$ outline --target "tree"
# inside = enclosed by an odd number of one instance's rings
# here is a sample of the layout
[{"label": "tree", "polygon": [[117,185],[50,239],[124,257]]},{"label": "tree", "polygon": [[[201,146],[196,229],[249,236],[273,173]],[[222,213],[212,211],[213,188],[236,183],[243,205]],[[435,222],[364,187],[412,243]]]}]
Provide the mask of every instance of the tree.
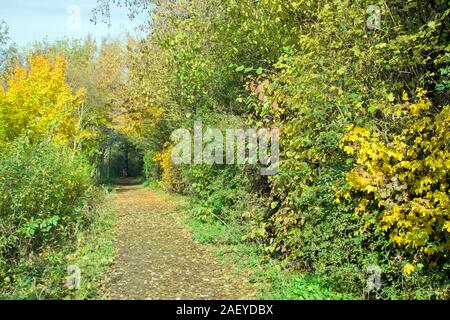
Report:
[{"label": "tree", "polygon": [[66,70],[67,62],[62,56],[58,56],[54,63],[42,55],[29,56],[28,66],[17,65],[9,70],[6,79],[6,86],[0,89],[0,144],[5,145],[21,135],[26,135],[32,140],[38,140],[43,139],[61,143],[74,149],[83,138],[85,133],[80,128],[77,110],[83,102],[84,90],[79,90],[74,95],[71,88],[66,81]]}]

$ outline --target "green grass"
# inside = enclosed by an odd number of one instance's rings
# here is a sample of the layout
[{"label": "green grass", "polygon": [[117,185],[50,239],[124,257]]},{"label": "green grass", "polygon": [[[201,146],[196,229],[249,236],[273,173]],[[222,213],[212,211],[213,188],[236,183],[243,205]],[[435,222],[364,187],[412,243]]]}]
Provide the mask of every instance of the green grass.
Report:
[{"label": "green grass", "polygon": [[186,196],[171,192],[168,191],[164,189],[160,182],[153,180],[147,180],[143,183],[144,187],[145,187],[151,190],[157,194],[166,196],[163,201],[166,202],[182,202],[180,203],[186,202]]},{"label": "green grass", "polygon": [[241,239],[240,238],[240,234],[242,234],[242,230],[238,226],[234,225],[224,224],[219,222],[211,224],[200,221],[194,218],[190,217],[185,221],[187,225],[193,232],[193,240],[197,242],[205,244],[209,243],[212,244],[224,244],[226,245],[239,243]]},{"label": "green grass", "polygon": [[144,186],[152,190],[158,191],[162,190],[161,189],[158,182],[154,180],[147,180],[144,182]]},{"label": "green grass", "polygon": [[[163,189],[161,185],[158,181],[150,180],[146,180],[144,183],[144,187],[145,187],[155,192],[155,193],[163,195],[169,193],[164,190]],[[176,195],[170,194],[171,197],[169,198],[176,197]]]},{"label": "green grass", "polygon": [[317,276],[276,271],[276,269],[272,269],[271,271],[267,272],[265,276],[268,280],[269,286],[265,288],[261,293],[262,299],[287,300],[333,300],[354,299],[353,295],[340,293],[328,289],[326,285]]}]

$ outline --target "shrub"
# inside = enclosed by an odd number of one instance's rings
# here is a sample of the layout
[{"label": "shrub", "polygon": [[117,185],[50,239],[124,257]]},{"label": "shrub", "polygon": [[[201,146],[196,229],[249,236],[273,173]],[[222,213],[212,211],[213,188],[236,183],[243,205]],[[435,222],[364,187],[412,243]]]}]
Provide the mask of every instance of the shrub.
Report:
[{"label": "shrub", "polygon": [[183,185],[181,180],[179,168],[173,163],[171,158],[171,154],[173,147],[169,145],[161,152],[155,154],[153,160],[158,163],[158,165],[161,169],[161,182],[166,189],[170,191],[177,192],[182,192],[183,188]]},{"label": "shrub", "polygon": [[79,228],[89,221],[89,217],[85,215],[84,207],[88,204],[88,192],[91,186],[90,167],[83,158],[65,149],[45,143],[30,144],[27,139],[19,139],[3,151],[0,161],[0,257],[1,264],[0,276],[4,277],[8,274],[15,272],[14,267],[20,260],[67,244],[74,236]]},{"label": "shrub", "polygon": [[155,161],[155,157],[154,152],[150,151],[147,151],[144,156],[143,161],[144,161],[143,170],[145,178],[151,180],[155,181],[156,180],[160,177],[160,171],[159,162]]},{"label": "shrub", "polygon": [[193,198],[191,203],[193,208],[192,212],[193,216],[202,221],[207,222],[223,222],[221,223],[236,222],[241,223],[243,220],[242,216],[245,212],[258,210],[261,205],[261,201],[255,187],[259,180],[252,180],[251,170],[245,166],[239,167],[227,165],[217,165],[213,166],[205,165],[192,166],[182,169],[182,176],[186,186],[186,190]]},{"label": "shrub", "polygon": [[408,274],[414,272],[415,268],[424,258],[432,256],[439,261],[445,261],[449,251],[450,213],[449,182],[450,174],[450,133],[450,106],[446,106],[438,113],[432,112],[432,104],[424,95],[423,91],[419,89],[417,103],[410,102],[405,94],[402,105],[388,105],[385,112],[392,118],[392,129],[383,131],[370,128],[350,127],[345,139],[346,143],[345,150],[350,154],[355,155],[356,161],[353,170],[346,176],[353,194],[359,198],[355,212],[365,221],[362,231],[372,226],[381,231],[386,232],[393,246],[398,247],[411,254],[414,261],[405,265],[404,272]]}]

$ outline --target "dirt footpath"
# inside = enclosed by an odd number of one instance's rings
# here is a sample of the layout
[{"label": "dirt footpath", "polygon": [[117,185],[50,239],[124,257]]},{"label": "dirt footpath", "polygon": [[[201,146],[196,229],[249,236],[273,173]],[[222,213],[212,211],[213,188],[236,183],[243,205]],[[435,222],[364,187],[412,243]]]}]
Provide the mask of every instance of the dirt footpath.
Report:
[{"label": "dirt footpath", "polygon": [[201,244],[194,243],[188,229],[182,224],[178,223],[173,215],[174,210],[181,204],[163,193],[145,188],[140,185],[129,185],[118,187],[114,202],[118,216],[117,229],[117,244],[118,252],[108,286],[108,294],[111,299],[248,299],[255,298],[255,290],[246,279],[239,276],[228,267],[222,265],[211,251]]}]

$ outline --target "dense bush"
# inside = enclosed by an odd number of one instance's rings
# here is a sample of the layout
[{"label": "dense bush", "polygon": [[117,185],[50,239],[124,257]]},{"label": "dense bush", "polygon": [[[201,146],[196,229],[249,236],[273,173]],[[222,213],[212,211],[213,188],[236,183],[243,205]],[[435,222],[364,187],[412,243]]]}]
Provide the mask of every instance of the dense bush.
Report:
[{"label": "dense bush", "polygon": [[[351,128],[345,138],[346,143],[345,150],[350,154],[356,153],[356,164],[347,176],[351,188],[366,195],[362,196],[356,209],[357,213],[363,215],[366,228],[374,224],[378,229],[387,232],[391,242],[412,252],[433,255],[447,251],[448,235],[450,224],[449,213],[450,205],[448,180],[449,176],[450,106],[446,106],[438,113],[430,112],[432,105],[424,96],[424,92],[420,91],[417,103],[411,103],[405,95],[403,104],[391,107],[393,128],[397,132],[387,132],[388,140],[379,133],[360,127]],[[407,121],[406,125],[396,125],[398,121]]]},{"label": "dense bush", "polygon": [[70,151],[58,146],[41,143],[30,144],[27,139],[21,138],[2,151],[0,160],[0,277],[5,281],[14,282],[15,273],[20,273],[16,266],[24,260],[37,259],[44,252],[50,253],[74,240],[78,230],[88,225],[90,219],[88,207],[90,202],[89,191],[91,187],[91,167],[79,156]]},{"label": "dense bush", "polygon": [[172,161],[171,155],[173,147],[169,145],[161,152],[155,153],[152,159],[154,165],[153,170],[160,168],[161,172],[161,181],[163,185],[167,190],[175,192],[182,192],[183,188],[183,181],[181,180],[180,169],[179,167],[175,165]]},{"label": "dense bush", "polygon": [[236,222],[241,223],[245,220],[242,215],[247,212],[257,210],[261,207],[262,201],[258,192],[257,181],[252,181],[251,169],[247,168],[223,165],[212,166],[206,165],[199,165],[192,168],[188,166],[182,170],[183,181],[187,184],[186,190],[189,195],[193,196],[192,203],[192,211],[193,216],[202,221],[210,223],[220,221],[224,223]]}]

